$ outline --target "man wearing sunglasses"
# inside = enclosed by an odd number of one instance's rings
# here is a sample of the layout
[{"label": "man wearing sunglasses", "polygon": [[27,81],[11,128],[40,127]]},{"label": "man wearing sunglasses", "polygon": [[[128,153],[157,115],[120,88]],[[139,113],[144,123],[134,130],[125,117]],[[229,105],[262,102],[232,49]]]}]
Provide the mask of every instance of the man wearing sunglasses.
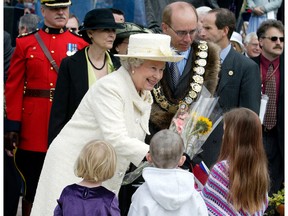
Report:
[{"label": "man wearing sunglasses", "polygon": [[260,56],[252,59],[259,65],[262,81],[262,93],[268,95],[269,98],[263,124],[263,142],[266,152],[268,158],[271,183],[270,195],[277,192],[283,186],[284,178],[284,52],[284,27],[281,21],[275,20],[267,20],[260,25],[257,31],[257,35],[259,39],[259,43],[262,50]]}]

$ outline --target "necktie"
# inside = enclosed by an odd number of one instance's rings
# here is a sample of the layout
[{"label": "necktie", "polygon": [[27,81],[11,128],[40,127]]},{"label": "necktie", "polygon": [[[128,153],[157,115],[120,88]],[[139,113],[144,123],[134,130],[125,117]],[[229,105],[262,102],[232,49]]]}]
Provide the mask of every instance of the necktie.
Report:
[{"label": "necktie", "polygon": [[266,83],[265,94],[267,94],[269,98],[267,105],[267,107],[264,120],[264,126],[268,129],[272,129],[276,124],[276,81],[275,77],[273,64],[270,64],[266,76]]},{"label": "necktie", "polygon": [[169,67],[170,71],[172,80],[172,82],[175,88],[177,86],[180,76],[180,75],[176,62],[172,62],[170,65],[170,69]]}]

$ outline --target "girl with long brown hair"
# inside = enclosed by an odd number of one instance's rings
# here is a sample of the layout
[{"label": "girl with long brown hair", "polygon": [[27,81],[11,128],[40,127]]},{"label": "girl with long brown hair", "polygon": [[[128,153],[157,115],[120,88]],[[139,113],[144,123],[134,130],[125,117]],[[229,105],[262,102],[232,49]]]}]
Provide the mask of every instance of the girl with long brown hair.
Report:
[{"label": "girl with long brown hair", "polygon": [[201,193],[207,206],[209,214],[218,215],[263,215],[268,205],[268,199],[269,179],[267,159],[263,145],[262,138],[262,125],[256,113],[246,108],[236,108],[224,114],[224,133],[218,162],[214,165],[207,181]]}]

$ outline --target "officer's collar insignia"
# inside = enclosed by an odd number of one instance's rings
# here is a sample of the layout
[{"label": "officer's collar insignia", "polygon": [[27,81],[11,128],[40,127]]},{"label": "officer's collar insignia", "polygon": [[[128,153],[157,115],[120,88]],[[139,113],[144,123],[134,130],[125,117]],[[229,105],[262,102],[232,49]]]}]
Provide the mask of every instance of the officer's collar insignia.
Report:
[{"label": "officer's collar insignia", "polygon": [[60,29],[48,27],[49,26],[44,25],[42,28],[42,30],[49,34],[59,34],[64,33],[67,29],[66,27],[60,28]]}]

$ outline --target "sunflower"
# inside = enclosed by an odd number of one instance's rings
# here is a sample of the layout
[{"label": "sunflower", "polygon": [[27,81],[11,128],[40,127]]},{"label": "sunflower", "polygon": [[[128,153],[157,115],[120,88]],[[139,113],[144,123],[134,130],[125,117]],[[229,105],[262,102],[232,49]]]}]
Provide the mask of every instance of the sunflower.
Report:
[{"label": "sunflower", "polygon": [[199,134],[203,135],[208,133],[212,128],[212,121],[210,121],[207,117],[201,116],[197,119],[197,120],[196,124],[192,133],[194,135],[201,135]]}]

